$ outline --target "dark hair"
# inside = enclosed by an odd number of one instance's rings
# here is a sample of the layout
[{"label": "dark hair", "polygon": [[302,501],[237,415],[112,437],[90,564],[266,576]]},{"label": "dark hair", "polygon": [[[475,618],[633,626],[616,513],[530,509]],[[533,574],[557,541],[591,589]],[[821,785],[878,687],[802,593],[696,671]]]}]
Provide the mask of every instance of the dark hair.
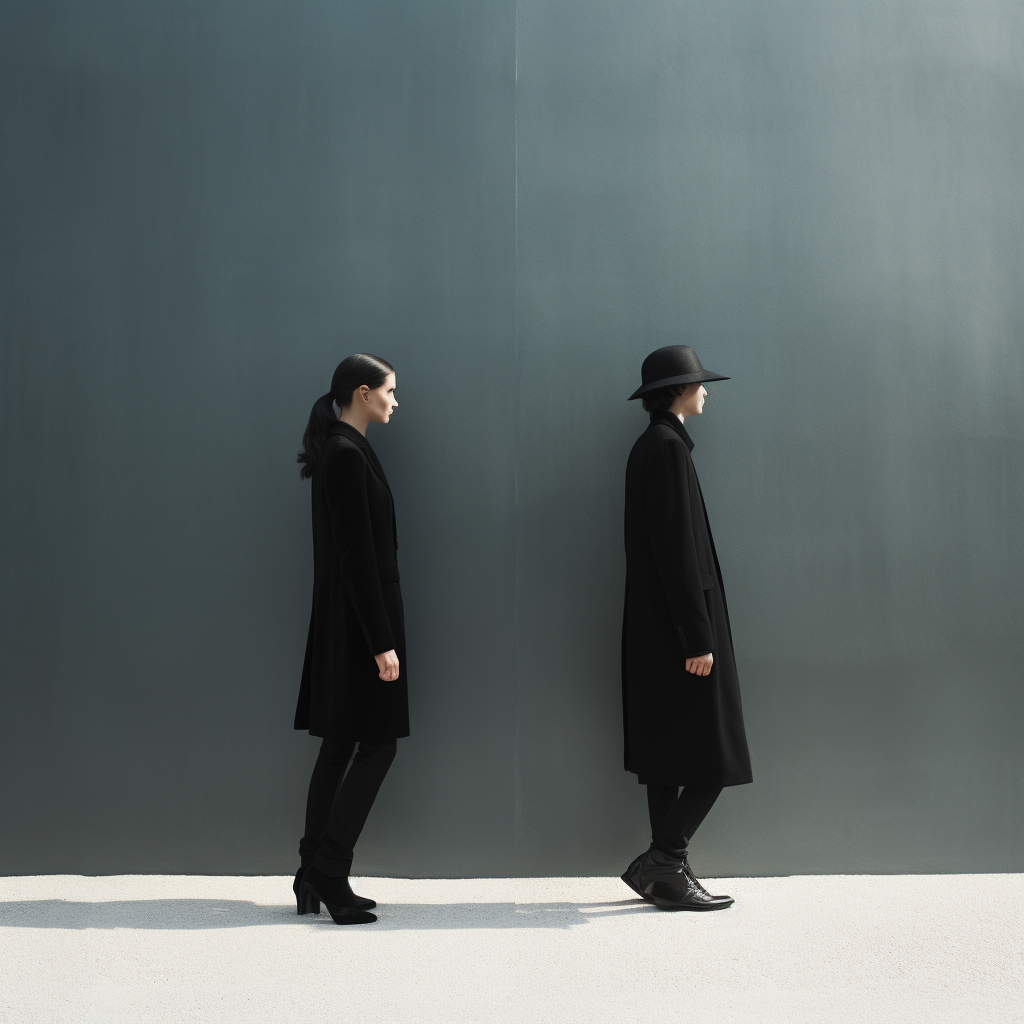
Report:
[{"label": "dark hair", "polygon": [[686,385],[671,385],[653,390],[643,395],[641,399],[644,410],[652,416],[661,413],[668,412],[677,396],[684,392]]},{"label": "dark hair", "polygon": [[334,371],[329,392],[318,399],[313,405],[308,424],[302,439],[302,448],[298,454],[297,461],[302,464],[299,477],[304,479],[312,476],[330,430],[337,420],[332,403],[336,401],[340,408],[347,408],[351,403],[353,392],[364,384],[372,390],[383,385],[394,368],[385,359],[366,353],[356,353],[345,358]]}]

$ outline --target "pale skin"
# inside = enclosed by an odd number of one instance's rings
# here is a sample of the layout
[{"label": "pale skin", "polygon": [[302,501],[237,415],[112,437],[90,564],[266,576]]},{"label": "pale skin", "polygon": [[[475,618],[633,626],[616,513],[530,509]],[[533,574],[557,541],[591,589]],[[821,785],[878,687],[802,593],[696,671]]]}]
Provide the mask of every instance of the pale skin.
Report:
[{"label": "pale skin", "polygon": [[[694,383],[686,386],[681,394],[677,396],[669,410],[671,414],[676,415],[682,423],[687,416],[701,415],[705,399],[708,393],[701,383]],[[708,676],[713,664],[713,654],[709,653],[699,657],[686,659],[685,666],[686,671],[697,676]]]},{"label": "pale skin", "polygon": [[[368,424],[372,422],[387,424],[391,414],[398,404],[394,396],[396,381],[395,375],[392,371],[381,386],[373,390],[364,384],[353,391],[348,403],[340,407],[339,420],[348,424],[360,432],[365,437]],[[392,650],[375,655],[380,677],[383,681],[395,681],[399,674],[399,661],[396,651]]]}]

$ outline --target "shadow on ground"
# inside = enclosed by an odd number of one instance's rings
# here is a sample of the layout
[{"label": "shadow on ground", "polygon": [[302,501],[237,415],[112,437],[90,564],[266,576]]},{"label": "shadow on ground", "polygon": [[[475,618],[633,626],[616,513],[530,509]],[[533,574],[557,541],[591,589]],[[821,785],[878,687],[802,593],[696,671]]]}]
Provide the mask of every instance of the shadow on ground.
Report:
[{"label": "shadow on ground", "polygon": [[[293,905],[260,905],[250,901],[203,899],[148,900],[83,902],[56,900],[13,901],[0,903],[0,927],[83,929],[144,929],[163,930],[253,927],[282,924],[336,927],[327,912],[298,918]],[[366,926],[379,930],[543,928],[570,929],[596,919],[635,913],[659,912],[638,898],[620,901],[593,903],[531,903],[383,904],[377,909],[378,923]]]}]

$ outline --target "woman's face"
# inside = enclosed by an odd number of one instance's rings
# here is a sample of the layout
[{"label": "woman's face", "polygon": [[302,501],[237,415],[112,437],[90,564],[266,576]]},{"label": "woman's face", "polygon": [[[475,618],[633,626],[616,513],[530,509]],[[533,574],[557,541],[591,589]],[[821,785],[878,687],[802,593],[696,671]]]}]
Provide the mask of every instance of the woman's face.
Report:
[{"label": "woman's face", "polygon": [[707,392],[701,383],[695,383],[687,385],[680,398],[681,412],[684,417],[688,417],[701,414]]},{"label": "woman's face", "polygon": [[367,388],[358,390],[354,397],[367,403],[365,407],[368,414],[369,422],[388,423],[393,410],[398,404],[394,395],[396,383],[395,373],[391,372],[385,381],[379,388],[372,390]]}]

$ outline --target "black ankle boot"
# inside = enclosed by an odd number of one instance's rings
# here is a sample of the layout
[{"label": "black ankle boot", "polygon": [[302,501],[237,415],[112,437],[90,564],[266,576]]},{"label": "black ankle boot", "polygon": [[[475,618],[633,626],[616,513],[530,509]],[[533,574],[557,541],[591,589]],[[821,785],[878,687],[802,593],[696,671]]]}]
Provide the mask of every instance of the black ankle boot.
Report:
[{"label": "black ankle boot", "polygon": [[[293,884],[293,889],[297,902],[297,913],[301,915],[309,913],[320,914],[320,900],[301,896],[301,884],[304,873],[309,865],[304,865],[297,871]],[[364,910],[370,910],[376,907],[376,901],[356,895],[351,889],[347,876],[342,880],[354,906]]]},{"label": "black ankle boot", "polygon": [[376,921],[377,917],[355,902],[359,898],[354,895],[349,885],[347,876],[331,877],[323,873],[314,865],[310,865],[304,872],[299,889],[299,897],[317,901],[325,906],[335,923],[341,925],[371,923]]},{"label": "black ankle boot", "polygon": [[679,850],[661,843],[655,839],[647,851],[643,852],[634,859],[620,878],[639,896],[645,898],[640,883],[640,868],[650,852],[657,847],[670,856],[685,861],[686,848]]},{"label": "black ankle boot", "polygon": [[688,864],[686,848],[669,852],[653,844],[650,849],[631,864],[623,878],[641,897],[662,909],[710,910],[725,908],[734,902],[730,896],[712,896],[696,881]]}]

